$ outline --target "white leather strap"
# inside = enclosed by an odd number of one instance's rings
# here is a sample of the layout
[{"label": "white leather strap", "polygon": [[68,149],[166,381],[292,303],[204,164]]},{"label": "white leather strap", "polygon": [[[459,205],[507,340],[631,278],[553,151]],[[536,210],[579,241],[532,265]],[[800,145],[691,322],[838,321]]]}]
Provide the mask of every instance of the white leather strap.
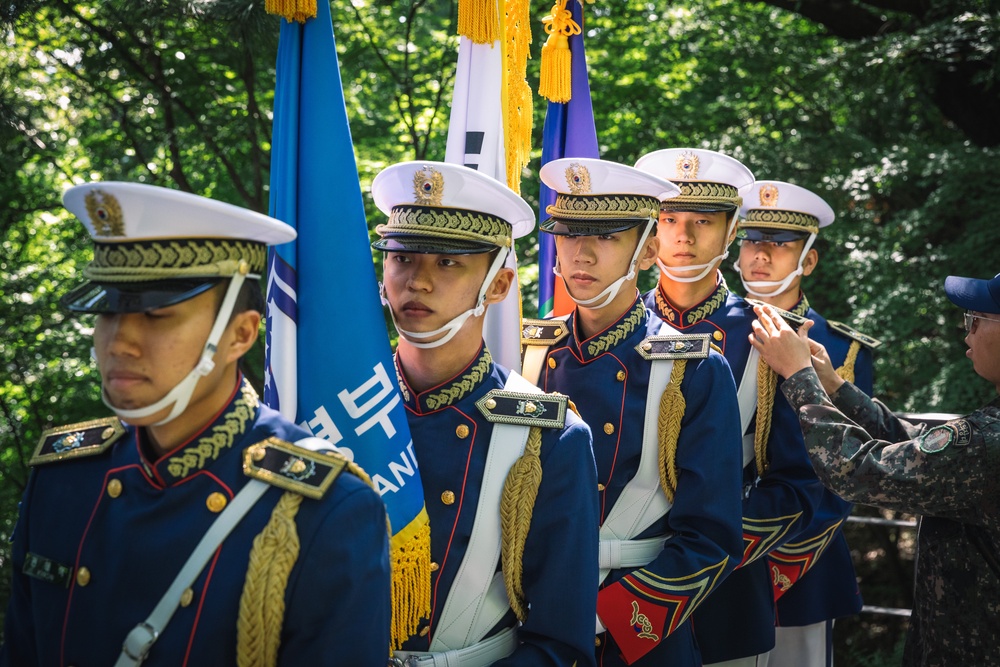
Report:
[{"label": "white leather strap", "polygon": [[737,391],[739,408],[741,420],[741,432],[743,436],[743,468],[755,460],[754,440],[755,436],[753,431],[747,433],[757,409],[758,381],[757,371],[761,354],[756,349],[752,348],[746,362],[744,372]]},{"label": "white leather strap", "polygon": [[[448,595],[430,645],[431,653],[449,652],[471,646],[479,641],[507,612],[509,604],[501,576],[496,571],[501,549],[500,504],[503,486],[510,468],[525,449],[530,427],[510,424],[494,424],[475,516],[472,534],[464,557]],[[525,393],[542,393],[539,389],[516,373],[511,371],[503,390]]]},{"label": "white leather strap", "polygon": [[538,383],[547,354],[551,346],[533,345],[528,345],[525,350],[524,357],[522,361],[522,371],[523,377],[534,384]]},{"label": "white leather strap", "polygon": [[267,483],[251,478],[217,518],[196,547],[167,591],[146,620],[135,627],[127,636],[122,647],[122,652],[114,667],[136,667],[144,661],[154,643],[170,621],[178,606],[183,592],[192,586],[209,560],[231,531],[270,487]]},{"label": "white leather strap", "polygon": [[478,642],[468,647],[441,652],[396,651],[389,662],[391,667],[486,667],[512,654],[519,644],[515,628],[507,628],[493,636]]},{"label": "white leather strap", "polygon": [[599,548],[599,565],[601,569],[639,568],[645,566],[657,557],[662,550],[669,537],[655,537],[639,540],[601,540]]}]

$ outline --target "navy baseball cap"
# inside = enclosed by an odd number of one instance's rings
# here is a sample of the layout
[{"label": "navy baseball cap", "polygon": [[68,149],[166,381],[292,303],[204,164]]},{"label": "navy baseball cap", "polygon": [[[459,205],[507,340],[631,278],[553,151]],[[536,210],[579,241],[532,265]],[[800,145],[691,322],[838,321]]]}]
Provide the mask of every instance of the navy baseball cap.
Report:
[{"label": "navy baseball cap", "polygon": [[951,276],[946,278],[944,286],[945,291],[950,300],[956,305],[967,310],[993,314],[1000,314],[1000,273],[990,280]]}]

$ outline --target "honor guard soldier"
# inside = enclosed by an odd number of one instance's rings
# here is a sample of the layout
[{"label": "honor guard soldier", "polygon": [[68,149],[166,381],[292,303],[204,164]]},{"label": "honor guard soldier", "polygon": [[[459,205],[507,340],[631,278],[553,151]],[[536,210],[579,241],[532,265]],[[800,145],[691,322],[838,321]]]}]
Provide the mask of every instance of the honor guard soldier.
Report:
[{"label": "honor guard soldier", "polygon": [[[834,222],[834,211],[821,197],[802,187],[780,181],[757,181],[743,204],[739,226],[740,254],[735,267],[748,294],[785,312],[793,326],[809,318],[813,323],[808,336],[824,345],[842,377],[849,379],[866,394],[872,393],[872,349],[879,342],[840,323],[828,321],[811,307],[800,287],[802,278],[815,271],[819,257],[813,245],[820,230]],[[777,602],[776,643],[768,667],[825,667],[833,662],[832,626],[835,619],[859,613],[862,603],[849,548],[840,526],[851,513],[852,504],[827,490],[809,528],[767,557]]]},{"label": "honor guard soldier", "polygon": [[636,163],[637,168],[678,184],[681,194],[662,203],[657,233],[660,243],[657,263],[661,271],[657,287],[645,296],[645,304],[668,324],[684,334],[706,333],[723,351],[736,379],[743,437],[743,527],[745,548],[742,564],[694,614],[694,628],[705,664],[756,665],[774,646],[774,604],[771,581],[764,556],[808,526],[822,493],[805,452],[794,414],[776,390],[776,376],[759,358],[747,341],[755,316],[748,302],[730,292],[718,269],[735,237],[739,209],[754,180],[750,171],[737,160],[719,153],[698,149],[666,149],[647,154]]},{"label": "honor guard soldier", "polygon": [[569,318],[525,322],[525,375],[539,376],[542,389],[568,393],[594,431],[601,509],[601,589],[598,595],[596,651],[598,665],[663,665],[700,667],[702,663],[689,618],[743,558],[741,497],[742,445],[735,383],[725,357],[711,348],[709,335],[683,335],[666,326],[643,304],[636,286],[639,272],[654,265],[659,244],[656,233],[660,201],[680,194],[676,185],[634,168],[596,159],[559,159],[541,168],[541,180],[558,194],[540,230],[555,235],[557,270],[576,306]]},{"label": "honor guard soldier", "polygon": [[385,510],[378,495],[336,451],[322,449],[307,433],[264,405],[237,368],[239,360],[257,340],[263,302],[258,279],[265,266],[267,246],[293,240],[295,230],[276,219],[195,195],[141,184],[106,182],[75,186],[64,193],[64,205],[83,221],[95,244],[94,259],[82,272],[87,281],[64,296],[62,304],[74,313],[96,313],[93,354],[101,373],[103,401],[117,416],[47,430],[36,449],[13,538],[14,577],[0,664],[14,667],[60,665],[381,665],[389,651],[390,581]]},{"label": "honor guard soldier", "polygon": [[519,375],[494,363],[482,337],[485,310],[504,298],[516,278],[514,270],[503,266],[515,239],[532,231],[534,212],[516,193],[492,178],[460,165],[431,162],[407,162],[386,167],[372,182],[372,197],[389,221],[375,228],[380,237],[372,246],[385,253],[383,293],[399,336],[395,363],[422,481],[431,530],[431,615],[394,655],[396,665],[580,665],[593,665],[593,630],[598,564],[596,471],[589,427],[571,411],[566,396],[543,393]]},{"label": "honor guard soldier", "polygon": [[[760,317],[754,326],[754,345],[779,374],[787,378],[781,389],[799,416],[809,454],[823,483],[850,501],[921,515],[917,542],[914,600],[902,662],[905,667],[1000,664],[1000,628],[996,615],[1000,589],[1000,524],[996,491],[1000,470],[1000,399],[996,394],[988,404],[966,416],[931,428],[899,419],[880,402],[872,399],[838,375],[824,347],[812,340],[808,321],[795,333],[772,307],[762,304],[755,308]],[[987,280],[948,276],[943,290],[954,304],[965,310],[967,355],[977,373],[1000,391],[1000,275]]]}]

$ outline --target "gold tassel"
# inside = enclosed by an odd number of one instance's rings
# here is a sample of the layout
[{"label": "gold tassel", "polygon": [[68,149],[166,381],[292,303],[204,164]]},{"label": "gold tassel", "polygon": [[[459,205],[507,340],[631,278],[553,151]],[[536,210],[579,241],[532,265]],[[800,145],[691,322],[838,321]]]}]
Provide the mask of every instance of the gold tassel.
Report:
[{"label": "gold tassel", "polygon": [[404,641],[416,633],[421,618],[429,618],[431,609],[430,534],[429,518],[424,508],[412,522],[390,539],[392,624],[391,631],[391,649],[395,650],[401,647]]},{"label": "gold tassel", "polygon": [[755,458],[758,477],[763,477],[767,467],[767,444],[771,428],[772,413],[777,381],[777,376],[764,360],[760,359],[758,365],[758,391],[755,430]]},{"label": "gold tassel", "polygon": [[673,502],[678,482],[678,473],[676,461],[677,444],[681,427],[681,423],[686,407],[686,401],[680,389],[680,385],[684,376],[687,360],[680,359],[674,361],[669,381],[661,397],[658,420],[659,446],[659,469],[661,486],[668,500]]},{"label": "gold tassel", "polygon": [[844,362],[842,366],[836,369],[836,374],[846,381],[853,383],[855,379],[855,372],[854,372],[856,360],[861,347],[859,342],[855,340],[851,342],[849,349]]},{"label": "gold tassel", "polygon": [[295,493],[285,492],[276,504],[268,523],[254,540],[250,555],[237,623],[237,667],[272,667],[276,665],[285,608],[284,598],[288,578],[298,556],[300,545],[294,518],[304,497]]},{"label": "gold tassel", "polygon": [[290,22],[294,20],[300,23],[304,23],[309,19],[317,17],[317,0],[265,0],[265,12],[281,16]]},{"label": "gold tassel", "polygon": [[541,430],[537,427],[531,427],[524,453],[517,460],[508,473],[503,487],[500,507],[501,529],[501,565],[506,590],[511,607],[519,621],[524,622],[528,612],[528,602],[525,598],[523,588],[523,555],[535,503],[542,476],[542,469],[539,456],[541,445]]},{"label": "gold tassel", "polygon": [[556,0],[550,15],[542,19],[545,31],[549,35],[542,51],[538,94],[553,102],[564,103],[570,101],[572,94],[572,61],[568,37],[580,34],[581,28],[572,18],[572,12],[566,9],[567,0]]},{"label": "gold tassel", "polygon": [[521,174],[530,159],[532,125],[533,121],[532,92],[526,80],[526,62],[529,56],[529,46],[531,42],[530,19],[530,9],[528,0],[506,0],[503,17],[504,51],[504,88],[506,95],[504,102],[504,133],[507,186],[519,194]]},{"label": "gold tassel", "polygon": [[458,34],[467,37],[473,42],[479,44],[491,44],[499,40],[499,32],[497,16],[497,0],[459,0],[458,11]]}]

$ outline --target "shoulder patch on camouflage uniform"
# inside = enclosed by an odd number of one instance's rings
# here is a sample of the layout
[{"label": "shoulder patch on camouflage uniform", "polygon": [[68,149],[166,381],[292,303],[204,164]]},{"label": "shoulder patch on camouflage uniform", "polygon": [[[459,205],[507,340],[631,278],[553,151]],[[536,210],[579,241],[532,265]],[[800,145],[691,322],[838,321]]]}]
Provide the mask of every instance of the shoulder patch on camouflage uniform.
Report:
[{"label": "shoulder patch on camouflage uniform", "polygon": [[918,438],[917,442],[920,450],[925,453],[930,454],[938,453],[943,451],[954,442],[957,436],[957,431],[950,423],[932,428]]},{"label": "shoulder patch on camouflage uniform", "polygon": [[676,334],[672,335],[660,335],[647,337],[634,348],[645,360],[665,360],[705,358],[709,356],[711,342],[709,334]]},{"label": "shoulder patch on camouflage uniform", "polygon": [[306,449],[272,436],[247,448],[244,452],[243,469],[247,476],[261,480],[278,487],[314,499],[321,499],[349,462],[340,452],[331,451],[316,452]]},{"label": "shoulder patch on camouflage uniform", "polygon": [[522,344],[536,346],[551,346],[560,341],[569,335],[568,324],[562,319],[523,319],[522,324]]},{"label": "shoulder patch on camouflage uniform", "polygon": [[759,300],[747,298],[746,302],[754,306],[763,306],[768,305],[773,309],[791,326],[796,329],[809,319],[802,316],[766,303]]},{"label": "shoulder patch on camouflage uniform", "polygon": [[972,439],[972,426],[966,419],[961,419],[950,423],[950,426],[955,429],[956,433],[955,446],[963,447],[969,445]]},{"label": "shoulder patch on camouflage uniform", "polygon": [[45,430],[28,465],[33,466],[51,463],[73,458],[92,456],[105,451],[126,433],[125,427],[117,417],[110,417]]},{"label": "shoulder patch on camouflage uniform", "polygon": [[568,397],[562,394],[524,393],[494,389],[477,401],[476,406],[488,421],[495,423],[552,428],[564,428]]},{"label": "shoulder patch on camouflage uniform", "polygon": [[850,338],[857,341],[871,349],[875,349],[882,345],[881,341],[860,332],[840,322],[830,320],[826,320],[830,328]]}]

